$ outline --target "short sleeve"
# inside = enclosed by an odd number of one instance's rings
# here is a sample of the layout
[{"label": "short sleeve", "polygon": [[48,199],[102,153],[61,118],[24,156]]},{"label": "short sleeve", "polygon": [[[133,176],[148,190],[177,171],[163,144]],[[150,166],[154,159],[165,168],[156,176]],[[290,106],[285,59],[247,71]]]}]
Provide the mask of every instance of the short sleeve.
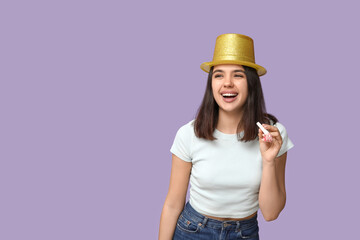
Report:
[{"label": "short sleeve", "polygon": [[174,154],[178,157],[187,162],[191,162],[192,161],[191,152],[192,134],[192,130],[191,125],[187,124],[183,126],[177,131],[175,138],[171,147],[170,152]]},{"label": "short sleeve", "polygon": [[274,125],[279,129],[282,139],[283,142],[279,152],[277,156],[278,157],[282,155],[289,150],[295,146],[288,136],[286,129],[281,123],[278,122]]}]

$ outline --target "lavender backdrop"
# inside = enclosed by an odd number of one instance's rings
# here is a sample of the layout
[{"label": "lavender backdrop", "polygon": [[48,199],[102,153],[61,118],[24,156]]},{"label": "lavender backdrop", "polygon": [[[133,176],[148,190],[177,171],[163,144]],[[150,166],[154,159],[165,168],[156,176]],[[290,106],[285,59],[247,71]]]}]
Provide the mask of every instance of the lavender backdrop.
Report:
[{"label": "lavender backdrop", "polygon": [[207,76],[199,67],[202,62],[211,61],[216,37],[224,33],[241,33],[251,36],[255,43],[256,62],[269,70],[261,79],[268,111],[276,115],[286,127],[295,147],[289,151],[286,171],[287,203],[279,218],[272,222],[265,222],[259,210],[260,235],[262,239],[353,239],[357,231],[360,198],[358,189],[360,160],[358,155],[359,83],[358,75],[360,47],[358,1],[239,1],[95,1],[0,1],[1,42],[0,49],[1,158],[0,173],[0,239],[8,240],[157,239],[160,215],[168,188],[171,165],[171,155],[169,151],[178,128],[193,118],[202,98]]}]

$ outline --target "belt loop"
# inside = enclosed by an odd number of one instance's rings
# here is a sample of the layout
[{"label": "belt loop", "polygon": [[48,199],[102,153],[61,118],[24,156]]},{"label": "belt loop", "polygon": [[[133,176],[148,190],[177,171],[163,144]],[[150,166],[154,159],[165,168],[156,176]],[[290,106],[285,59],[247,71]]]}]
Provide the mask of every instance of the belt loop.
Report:
[{"label": "belt loop", "polygon": [[237,233],[240,229],[240,221],[236,221],[237,226],[236,227],[236,231]]},{"label": "belt loop", "polygon": [[208,220],[208,217],[205,216],[201,224],[200,222],[199,224],[201,227],[205,227],[206,224]]}]

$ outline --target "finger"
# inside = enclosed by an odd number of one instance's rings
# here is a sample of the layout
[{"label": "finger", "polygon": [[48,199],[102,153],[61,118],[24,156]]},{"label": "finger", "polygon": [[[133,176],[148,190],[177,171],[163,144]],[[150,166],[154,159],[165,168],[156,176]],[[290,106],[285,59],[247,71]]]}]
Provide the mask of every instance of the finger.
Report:
[{"label": "finger", "polygon": [[264,135],[264,133],[259,127],[258,131],[258,135],[259,139],[260,139],[264,142],[269,143],[273,141],[272,139],[276,138],[277,141],[281,141],[281,137],[280,139],[276,136],[280,136],[280,133],[278,132],[273,132],[269,131],[269,133],[271,136],[270,140],[269,138],[268,140],[265,133]]},{"label": "finger", "polygon": [[273,133],[277,133],[280,137],[281,139],[281,135],[279,129],[275,126],[264,124],[267,126],[265,127],[271,134]]},{"label": "finger", "polygon": [[274,139],[279,142],[280,145],[282,145],[282,138],[279,132],[270,132],[271,136],[272,134],[273,139]]},{"label": "finger", "polygon": [[277,137],[281,136],[279,132],[270,132],[270,133],[273,137]]},{"label": "finger", "polygon": [[261,130],[260,128],[258,131],[258,136],[259,140],[263,141],[261,142],[266,142],[265,139],[265,135]]},{"label": "finger", "polygon": [[277,127],[272,125],[264,124],[263,123],[264,128],[270,132],[272,132],[279,131]]}]

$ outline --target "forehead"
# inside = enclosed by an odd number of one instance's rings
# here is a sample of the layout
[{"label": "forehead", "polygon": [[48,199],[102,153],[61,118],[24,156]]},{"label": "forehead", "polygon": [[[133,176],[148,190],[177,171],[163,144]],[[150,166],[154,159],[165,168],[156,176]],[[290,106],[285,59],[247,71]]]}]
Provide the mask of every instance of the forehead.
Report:
[{"label": "forehead", "polygon": [[244,70],[243,66],[235,64],[221,64],[219,65],[215,65],[213,70],[215,71],[216,70],[230,71],[239,69],[240,70]]}]

